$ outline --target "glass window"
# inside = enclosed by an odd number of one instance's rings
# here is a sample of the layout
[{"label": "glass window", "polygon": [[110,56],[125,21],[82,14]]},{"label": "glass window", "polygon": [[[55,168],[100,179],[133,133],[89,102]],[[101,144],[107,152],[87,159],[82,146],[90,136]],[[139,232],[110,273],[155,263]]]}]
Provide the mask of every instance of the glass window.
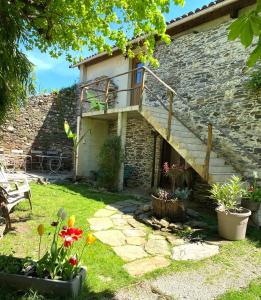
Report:
[{"label": "glass window", "polygon": [[[142,79],[143,69],[140,69],[136,71],[135,82],[136,84],[140,84],[142,81]],[[140,67],[144,66],[144,64],[140,62],[138,64],[137,62],[136,68],[142,68]]]}]

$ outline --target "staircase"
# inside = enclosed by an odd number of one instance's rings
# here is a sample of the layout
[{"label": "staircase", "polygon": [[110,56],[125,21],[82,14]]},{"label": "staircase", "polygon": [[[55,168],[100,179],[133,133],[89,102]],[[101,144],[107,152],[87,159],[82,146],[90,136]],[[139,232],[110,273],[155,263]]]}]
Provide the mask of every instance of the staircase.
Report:
[{"label": "staircase", "polygon": [[[172,115],[169,139],[168,136],[169,114],[167,110],[162,107],[155,107],[147,105],[143,105],[140,111],[141,115],[148,121],[163,138],[167,140],[170,145],[186,160],[201,177],[205,178],[205,160],[207,148],[207,145],[202,141],[183,124]],[[228,165],[224,159],[218,156],[215,152],[211,151],[210,154],[207,183],[223,182],[235,175],[239,175],[233,168],[232,166]]]}]

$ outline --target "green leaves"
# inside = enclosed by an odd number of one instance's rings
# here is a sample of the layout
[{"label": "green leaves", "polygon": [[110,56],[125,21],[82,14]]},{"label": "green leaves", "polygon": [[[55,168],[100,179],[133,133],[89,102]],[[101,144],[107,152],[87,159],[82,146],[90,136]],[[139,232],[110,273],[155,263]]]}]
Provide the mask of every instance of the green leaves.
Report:
[{"label": "green leaves", "polygon": [[77,137],[75,133],[73,133],[70,127],[68,122],[66,120],[64,123],[64,129],[67,136],[67,138],[71,139],[75,139]]},{"label": "green leaves", "polygon": [[[247,48],[253,44],[253,40],[255,36],[260,36],[261,34],[261,18],[258,13],[261,9],[261,1],[259,0],[257,8],[249,13],[244,15],[240,17],[229,26],[229,34],[228,36],[229,40],[236,40],[238,37],[244,47]],[[258,44],[251,53],[246,64],[251,68],[261,56],[261,41],[260,37],[259,37]]]}]

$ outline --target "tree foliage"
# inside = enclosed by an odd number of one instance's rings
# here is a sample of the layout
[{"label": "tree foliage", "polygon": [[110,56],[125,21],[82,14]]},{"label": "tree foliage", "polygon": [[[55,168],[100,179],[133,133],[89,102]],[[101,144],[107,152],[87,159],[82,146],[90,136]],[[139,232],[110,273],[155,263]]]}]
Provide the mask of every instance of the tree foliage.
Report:
[{"label": "tree foliage", "polygon": [[171,1],[182,6],[185,0],[115,0],[111,1],[97,0],[0,0],[0,36],[1,40],[0,47],[0,92],[1,96],[0,111],[0,121],[9,106],[17,106],[24,102],[27,93],[33,90],[31,73],[32,65],[19,49],[19,45],[23,44],[27,50],[37,48],[44,52],[50,53],[52,57],[58,57],[65,52],[68,60],[72,62],[79,58],[74,58],[70,55],[70,51],[95,50],[99,52],[104,51],[111,53],[113,44],[133,58],[133,46],[128,43],[128,39],[132,36],[145,35],[146,39],[143,44],[146,50],[139,58],[144,61],[148,60],[152,63],[156,63],[152,55],[155,44],[155,36],[168,43],[169,39],[165,33],[166,27],[163,13],[169,12]]},{"label": "tree foliage", "polygon": [[[254,65],[261,57],[261,18],[260,14],[261,10],[261,0],[257,0],[256,8],[245,14],[244,14],[231,24],[229,28],[229,39],[232,40],[240,39],[240,42],[247,48],[255,44],[255,46],[250,55],[246,64],[250,67],[254,66]],[[255,37],[259,40],[255,41]]]}]

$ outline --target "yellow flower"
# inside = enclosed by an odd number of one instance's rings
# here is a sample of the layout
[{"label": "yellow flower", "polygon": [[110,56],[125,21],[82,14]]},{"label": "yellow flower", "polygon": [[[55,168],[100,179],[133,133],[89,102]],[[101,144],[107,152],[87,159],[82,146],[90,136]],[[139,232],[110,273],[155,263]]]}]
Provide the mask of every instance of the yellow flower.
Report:
[{"label": "yellow flower", "polygon": [[73,227],[75,223],[75,216],[73,215],[69,217],[71,218],[68,219],[68,227]]},{"label": "yellow flower", "polygon": [[96,240],[96,238],[92,233],[88,233],[86,238],[86,242],[87,244],[91,244],[95,242]]},{"label": "yellow flower", "polygon": [[41,224],[37,227],[37,229],[39,236],[42,236],[44,234],[45,228],[44,230],[44,226],[45,225]]}]

